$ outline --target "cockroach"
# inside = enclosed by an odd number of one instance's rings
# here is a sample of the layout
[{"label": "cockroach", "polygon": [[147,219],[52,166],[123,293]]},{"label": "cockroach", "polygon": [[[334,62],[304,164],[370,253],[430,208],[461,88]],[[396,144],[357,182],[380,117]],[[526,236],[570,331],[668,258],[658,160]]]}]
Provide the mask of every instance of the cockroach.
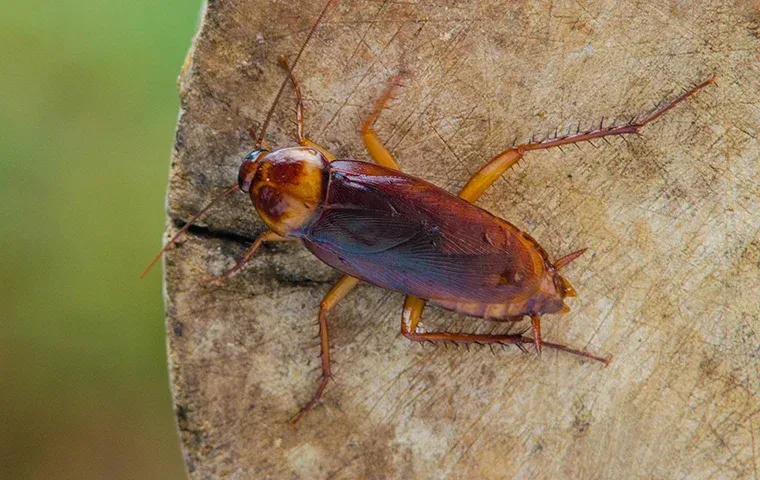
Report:
[{"label": "cockroach", "polygon": [[[551,348],[608,364],[612,358],[542,340],[540,316],[570,311],[563,299],[576,296],[576,291],[559,271],[586,251],[582,249],[554,261],[534,238],[507,221],[473,205],[480,195],[529,151],[553,148],[606,137],[636,133],[697,91],[715,82],[714,76],[641,119],[624,125],[600,126],[596,129],[513,146],[497,155],[476,172],[456,196],[426,181],[404,173],[373,130],[375,122],[404,75],[393,76],[360,130],[363,142],[374,163],[339,158],[305,136],[302,96],[293,68],[331,3],[327,2],[291,67],[281,58],[287,73],[258,136],[254,135],[255,148],[243,158],[236,183],[217,196],[174,235],[143,272],[143,276],[168,248],[219,199],[237,190],[247,193],[268,230],[259,235],[234,267],[205,283],[216,283],[240,270],[264,242],[299,240],[315,257],[344,274],[323,298],[318,314],[322,377],[312,399],[289,421],[293,426],[320,401],[331,375],[327,315],[360,281],[406,294],[401,317],[401,333],[411,341],[517,345],[533,344],[539,356],[543,348]],[[418,326],[426,301],[463,315],[497,321],[515,322],[530,316],[532,337],[521,334],[471,334],[420,330]],[[296,101],[297,147],[275,149],[265,148],[264,133],[278,100],[288,82],[292,85]]]}]

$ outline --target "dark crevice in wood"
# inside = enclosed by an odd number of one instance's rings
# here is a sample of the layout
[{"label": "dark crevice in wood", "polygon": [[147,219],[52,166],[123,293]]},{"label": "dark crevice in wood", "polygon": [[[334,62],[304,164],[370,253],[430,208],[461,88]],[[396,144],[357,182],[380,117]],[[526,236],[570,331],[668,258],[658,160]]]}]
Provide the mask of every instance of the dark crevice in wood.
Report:
[{"label": "dark crevice in wood", "polygon": [[[255,239],[239,233],[222,229],[221,230],[213,229],[207,226],[195,225],[191,225],[188,230],[187,233],[203,238],[209,238],[226,240],[245,245],[246,246],[250,245]],[[183,228],[186,224],[186,221],[177,218],[169,217],[170,220],[175,227],[179,229]]]}]

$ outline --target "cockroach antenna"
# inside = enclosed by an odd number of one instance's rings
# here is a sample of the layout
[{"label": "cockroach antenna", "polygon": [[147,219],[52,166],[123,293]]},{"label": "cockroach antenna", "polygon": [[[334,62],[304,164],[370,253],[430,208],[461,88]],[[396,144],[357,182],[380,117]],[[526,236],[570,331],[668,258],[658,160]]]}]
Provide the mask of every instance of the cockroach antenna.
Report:
[{"label": "cockroach antenna", "polygon": [[[267,142],[264,139],[268,125],[278,102],[286,86],[292,75],[292,72],[310,40],[332,4],[338,0],[329,0],[322,9],[319,16],[312,27],[294,59],[292,65],[289,69],[288,75],[283,81],[268,112],[264,122],[258,135],[256,135],[252,127],[248,127],[249,133],[254,140],[255,148],[258,149]],[[161,257],[192,225],[197,220],[204,214],[215,204],[224,197],[240,189],[239,184],[235,183],[214,198],[195,215],[188,220],[185,224],[164,246],[154,257],[140,275],[141,280],[148,273]]]},{"label": "cockroach antenna", "polygon": [[166,244],[153,258],[146,268],[143,271],[140,276],[141,279],[147,274],[161,257],[176,241],[183,234],[193,225],[193,223],[209,210],[213,205],[227,195],[236,191],[240,188],[237,183],[225,189],[225,190],[214,198],[196,214],[188,220],[185,224]]}]

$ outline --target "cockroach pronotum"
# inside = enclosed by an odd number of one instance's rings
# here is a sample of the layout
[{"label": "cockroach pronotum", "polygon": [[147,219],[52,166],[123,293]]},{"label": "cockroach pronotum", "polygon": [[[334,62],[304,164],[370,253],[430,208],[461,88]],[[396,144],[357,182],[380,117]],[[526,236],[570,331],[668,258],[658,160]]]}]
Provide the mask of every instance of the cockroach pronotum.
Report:
[{"label": "cockroach pronotum", "polygon": [[[364,144],[375,163],[336,158],[330,151],[305,137],[302,95],[292,70],[333,0],[326,4],[290,68],[284,58],[280,59],[288,72],[257,137],[252,133],[256,148],[243,158],[236,184],[226,189],[191,219],[167,243],[142,274],[147,272],[167,248],[219,199],[237,190],[247,193],[268,230],[259,235],[234,267],[206,283],[216,283],[241,269],[264,242],[298,240],[320,260],[344,274],[322,300],[318,314],[322,376],[313,398],[290,420],[293,426],[320,400],[331,374],[327,315],[360,281],[406,294],[402,312],[401,333],[411,341],[516,345],[533,344],[539,356],[544,346],[609,364],[610,358],[542,340],[540,315],[568,312],[564,298],[576,296],[573,286],[558,272],[586,251],[582,249],[552,262],[538,242],[512,224],[474,205],[482,193],[529,151],[562,146],[609,136],[635,133],[696,92],[715,81],[713,76],[642,119],[623,125],[612,126],[516,145],[497,155],[471,177],[458,195],[400,171],[399,166],[374,132],[373,126],[403,75],[393,77],[360,130]],[[418,325],[426,302],[469,316],[498,321],[516,322],[530,316],[533,337],[522,334],[470,334],[420,330]],[[298,147],[275,149],[265,148],[264,133],[279,98],[288,82],[295,92]]]}]

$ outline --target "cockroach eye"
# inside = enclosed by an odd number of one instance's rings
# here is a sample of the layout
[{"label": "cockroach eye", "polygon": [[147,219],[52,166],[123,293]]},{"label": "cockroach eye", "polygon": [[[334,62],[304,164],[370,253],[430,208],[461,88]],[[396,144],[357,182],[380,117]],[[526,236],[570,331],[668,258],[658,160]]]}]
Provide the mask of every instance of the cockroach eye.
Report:
[{"label": "cockroach eye", "polygon": [[244,158],[239,169],[238,180],[238,187],[244,192],[249,192],[254,175],[258,167],[258,159],[271,152],[267,150],[259,149],[251,152],[247,155]]}]

